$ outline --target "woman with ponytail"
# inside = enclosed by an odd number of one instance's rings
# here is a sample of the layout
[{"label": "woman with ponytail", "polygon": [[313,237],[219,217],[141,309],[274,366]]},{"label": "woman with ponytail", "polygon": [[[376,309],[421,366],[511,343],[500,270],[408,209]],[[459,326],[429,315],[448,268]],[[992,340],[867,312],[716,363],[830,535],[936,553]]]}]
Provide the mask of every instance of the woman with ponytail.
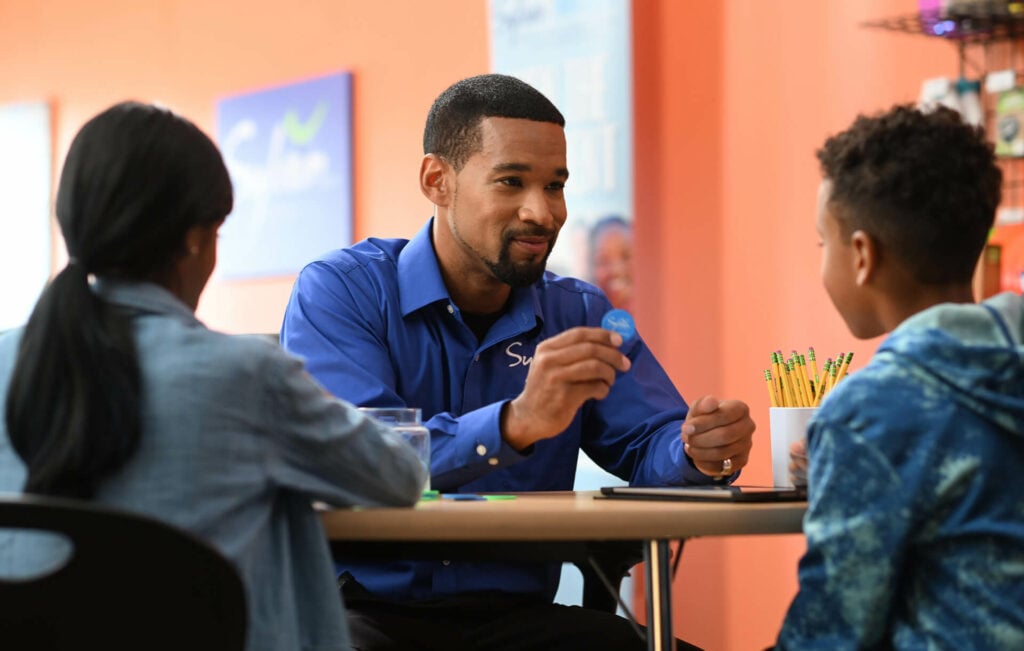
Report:
[{"label": "woman with ponytail", "polygon": [[[320,500],[338,504],[408,505],[414,503],[425,478],[416,456],[393,433],[361,415],[348,404],[327,396],[297,361],[263,338],[225,335],[206,329],[193,313],[216,262],[217,231],[232,208],[232,187],[217,147],[193,123],[163,108],[128,101],[111,107],[84,124],[69,149],[59,184],[55,208],[70,260],[44,290],[25,327],[0,336],[0,396],[7,398],[0,430],[0,490],[94,500],[166,520],[206,538],[235,562],[247,588],[249,615],[248,649],[348,649],[348,638],[324,536],[310,502]],[[23,558],[41,553],[38,545],[17,544],[17,535],[0,541],[0,566],[17,570]]]}]

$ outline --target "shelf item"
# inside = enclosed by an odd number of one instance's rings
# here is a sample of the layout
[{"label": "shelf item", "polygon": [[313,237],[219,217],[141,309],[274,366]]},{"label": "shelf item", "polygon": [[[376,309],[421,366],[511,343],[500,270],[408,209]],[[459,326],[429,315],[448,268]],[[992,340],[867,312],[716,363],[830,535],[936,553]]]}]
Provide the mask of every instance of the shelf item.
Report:
[{"label": "shelf item", "polygon": [[863,26],[970,43],[987,43],[1024,37],[1024,2],[1001,0],[985,0],[978,2],[922,2],[922,10],[916,13],[897,16],[865,22]]}]

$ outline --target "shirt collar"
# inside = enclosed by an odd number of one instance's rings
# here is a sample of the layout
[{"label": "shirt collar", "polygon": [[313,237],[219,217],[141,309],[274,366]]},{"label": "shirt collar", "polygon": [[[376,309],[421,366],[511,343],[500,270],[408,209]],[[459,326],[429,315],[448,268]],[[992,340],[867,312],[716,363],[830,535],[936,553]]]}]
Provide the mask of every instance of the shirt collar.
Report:
[{"label": "shirt collar", "polygon": [[193,311],[165,288],[151,282],[137,281],[102,277],[96,279],[92,286],[94,292],[107,302],[129,308],[137,312],[173,316],[179,317],[182,321],[200,324]]},{"label": "shirt collar", "polygon": [[[407,315],[430,304],[442,301],[453,305],[443,281],[432,241],[432,228],[435,218],[431,218],[400,252],[398,258],[398,280],[402,315]],[[536,284],[526,288],[513,288],[509,308],[502,320],[508,319],[515,324],[515,329],[529,330],[542,320],[541,303]],[[539,283],[545,282],[546,278],[542,278]]]},{"label": "shirt collar", "polygon": [[432,231],[433,219],[432,217],[399,253],[397,267],[400,299],[402,314],[405,316],[427,305],[440,301],[452,302],[443,281],[432,242]]},{"label": "shirt collar", "polygon": [[521,333],[530,331],[543,324],[540,296],[536,286],[545,281],[543,279],[527,288],[513,288],[510,299],[509,308],[499,321],[492,327],[484,341],[484,346],[516,336]]}]

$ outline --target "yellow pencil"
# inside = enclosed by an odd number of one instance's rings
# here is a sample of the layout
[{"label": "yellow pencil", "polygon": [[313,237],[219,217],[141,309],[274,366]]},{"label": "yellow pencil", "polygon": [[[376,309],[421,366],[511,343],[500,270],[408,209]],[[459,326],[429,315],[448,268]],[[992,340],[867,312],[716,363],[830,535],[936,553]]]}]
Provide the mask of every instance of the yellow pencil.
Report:
[{"label": "yellow pencil", "polygon": [[815,382],[819,381],[818,380],[818,369],[816,361],[815,353],[813,347],[809,347],[808,352],[808,358],[810,362],[813,375]]},{"label": "yellow pencil", "polygon": [[786,395],[786,406],[791,407],[797,406],[797,401],[794,390],[792,376],[787,364],[783,363],[783,367],[785,370],[785,381],[784,383]]},{"label": "yellow pencil", "polygon": [[823,378],[821,381],[821,387],[816,399],[815,406],[818,406],[829,389],[829,381],[830,371],[833,363],[831,358],[827,358],[822,371]]},{"label": "yellow pencil", "polygon": [[794,365],[797,370],[797,378],[800,384],[801,398],[801,407],[805,407],[810,405],[810,393],[805,370],[798,353],[795,357]]},{"label": "yellow pencil", "polygon": [[769,395],[771,407],[779,407],[778,400],[776,396],[774,383],[770,370],[766,369],[764,373]]},{"label": "yellow pencil", "polygon": [[779,361],[777,353],[773,351],[771,354],[772,369],[774,373],[774,378],[777,397],[780,401],[783,401],[783,393],[782,376],[779,365]]},{"label": "yellow pencil", "polygon": [[787,372],[787,366],[785,361],[782,356],[781,351],[776,351],[776,357],[779,367],[779,377],[781,390],[780,395],[780,400],[784,406],[792,406],[793,400],[793,390],[791,378]]},{"label": "yellow pencil", "polygon": [[797,355],[797,358],[800,362],[800,381],[804,383],[804,400],[807,404],[804,406],[810,406],[814,401],[814,391],[811,387],[811,380],[807,375],[807,359],[802,355]]},{"label": "yellow pencil", "polygon": [[799,369],[796,360],[796,352],[794,349],[787,361],[790,367],[794,384],[794,392],[797,402],[796,406],[801,406],[804,399],[802,383],[799,376]]},{"label": "yellow pencil", "polygon": [[846,355],[841,368],[838,373],[837,382],[841,380],[846,376],[849,365],[851,360],[853,356],[853,352],[851,352]]},{"label": "yellow pencil", "polygon": [[838,369],[841,367],[845,354],[841,352],[830,370],[829,383],[829,392],[834,388],[837,381],[838,373]]}]

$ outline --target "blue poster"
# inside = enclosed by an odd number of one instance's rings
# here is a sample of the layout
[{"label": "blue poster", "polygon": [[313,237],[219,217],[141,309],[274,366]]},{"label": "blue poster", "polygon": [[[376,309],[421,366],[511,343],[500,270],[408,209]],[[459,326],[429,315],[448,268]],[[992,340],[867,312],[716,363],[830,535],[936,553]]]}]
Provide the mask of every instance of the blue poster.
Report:
[{"label": "blue poster", "polygon": [[217,139],[233,181],[235,196],[234,210],[220,231],[217,275],[233,279],[290,275],[327,250],[352,244],[352,74],[340,73],[311,80],[225,98],[217,103]]},{"label": "blue poster", "polygon": [[[570,178],[565,190],[569,216],[547,266],[553,271],[597,281],[602,272],[595,270],[596,239],[615,232],[615,252],[608,254],[610,263],[622,266],[632,241],[630,230],[633,209],[632,74],[630,0],[489,0],[492,70],[520,78],[540,90],[560,109],[566,119],[567,156]],[[605,288],[611,298],[614,292],[623,307],[628,307],[628,293]],[[624,277],[628,272],[618,272],[620,285],[631,281]]]},{"label": "blue poster", "polygon": [[[633,161],[631,24],[629,0],[489,0],[492,71],[519,77],[545,94],[566,117],[567,161],[570,174],[565,193],[569,215],[547,264],[554,273],[587,279],[602,289],[615,307],[629,310],[631,306],[633,279],[632,257]],[[623,484],[618,478],[607,473],[580,452],[575,485],[576,490],[592,490],[604,485]],[[570,605],[582,603],[580,574],[565,570],[554,601]],[[623,586],[623,599],[629,603],[632,588],[627,579]]]}]

